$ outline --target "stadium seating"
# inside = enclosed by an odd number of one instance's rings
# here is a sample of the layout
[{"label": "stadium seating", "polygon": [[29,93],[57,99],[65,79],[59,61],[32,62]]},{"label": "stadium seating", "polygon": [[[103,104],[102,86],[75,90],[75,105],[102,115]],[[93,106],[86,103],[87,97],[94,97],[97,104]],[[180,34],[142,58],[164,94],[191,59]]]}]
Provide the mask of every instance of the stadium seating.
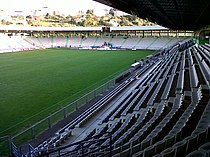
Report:
[{"label": "stadium seating", "polygon": [[[1,41],[0,46],[0,51],[1,53],[19,51],[33,49],[47,48],[56,47],[62,47],[83,48],[89,48],[93,46],[97,47],[95,46],[101,47],[106,41],[106,43],[110,43],[114,48],[131,49],[145,49],[158,50],[169,47],[180,41],[184,40],[186,38],[176,38],[158,37],[160,38],[154,37],[123,37],[119,36],[115,37],[110,36],[94,37],[88,36],[90,37],[82,37],[78,36],[66,37],[61,36],[59,37],[42,37],[26,36],[28,37],[22,36],[13,36],[9,37],[8,35],[4,34],[0,34]],[[199,47],[198,46],[197,51],[203,50],[204,51],[200,53],[207,61],[209,56],[205,53],[208,52],[210,48],[206,45],[203,47]]]},{"label": "stadium seating", "polygon": [[97,39],[96,37],[89,37],[82,39],[82,45],[80,46],[84,47],[95,46],[95,41],[96,43]]},{"label": "stadium seating", "polygon": [[43,45],[38,37],[26,37],[25,40],[29,43],[30,43],[38,48],[38,47],[42,47]]},{"label": "stadium seating", "polygon": [[[181,38],[165,38],[147,37],[143,38],[131,37],[89,37],[85,38],[77,37],[36,37],[8,36],[1,33],[0,53],[26,50],[30,50],[42,47],[50,48],[59,46],[62,47],[78,47],[101,46],[104,42],[113,44],[114,46],[127,49],[153,49],[158,50],[169,47],[144,62],[143,66],[136,70],[134,74],[125,81],[120,84],[112,91],[106,95],[87,110],[80,116],[76,118],[66,126],[62,128],[51,138],[44,141],[35,147],[33,154],[44,154],[50,150],[54,150],[61,146],[71,144],[74,135],[75,129],[84,128],[78,140],[84,140],[109,132],[112,136],[112,156],[116,157],[121,156],[147,157],[154,156],[171,156],[175,157],[210,156],[210,84],[210,44],[201,45],[197,45],[191,40],[181,41]],[[85,143],[86,147],[95,153],[89,156],[109,156],[110,151],[97,152],[99,145],[90,140]],[[95,118],[94,116],[101,112],[105,104],[117,98],[105,113],[97,121],[93,126],[85,128],[85,124]],[[110,139],[103,135],[97,140],[100,140],[100,146],[104,147],[110,144]],[[79,156],[80,150],[80,145],[78,144],[72,147],[67,150],[75,150],[73,156]],[[121,97],[116,97],[125,90]],[[175,42],[179,42],[179,44],[174,45]]]},{"label": "stadium seating", "polygon": [[104,42],[109,43],[111,43],[112,38],[108,37],[98,37],[94,45],[95,46],[100,46],[104,45]]},{"label": "stadium seating", "polygon": [[113,37],[112,41],[110,42],[112,42],[114,47],[122,47],[125,42],[127,39],[122,37]]},{"label": "stadium seating", "polygon": [[158,39],[154,37],[144,37],[146,38],[142,38],[142,40],[138,42],[136,46],[134,47],[137,49],[147,49]]},{"label": "stadium seating", "polygon": [[[206,156],[210,155],[210,105],[210,82],[209,64],[210,49],[207,45],[197,46],[190,40],[175,46],[154,58],[150,58],[147,64],[140,68],[134,78],[129,82],[125,82],[117,87],[116,91],[113,91],[110,96],[114,96],[122,89],[132,84],[131,88],[113,104],[111,110],[102,116],[99,123],[94,128],[87,127],[93,129],[83,136],[83,140],[107,132],[111,133],[112,137],[112,156],[117,157],[126,156],[141,157],[161,156],[163,157]],[[98,104],[101,108],[102,103],[98,102],[87,112],[88,114],[81,119],[73,125],[69,125],[64,128],[54,137],[36,147],[36,152],[43,153],[50,148],[54,148],[64,143],[68,143],[71,133],[75,127],[82,127],[90,118],[91,114],[95,115],[98,109]],[[110,156],[109,151],[100,152],[94,151],[95,153],[88,155],[97,156]],[[92,150],[97,150],[98,144],[90,141],[85,144]],[[99,144],[105,146],[110,143],[110,139],[107,139]],[[138,39],[147,45],[151,43],[148,39]],[[76,150],[80,145],[76,145],[75,147],[71,147],[71,150]],[[73,156],[79,156],[79,149],[78,154],[74,152]],[[104,136],[102,136],[99,139],[103,140]],[[107,40],[103,38],[101,41]],[[167,39],[165,43],[169,42]]]},{"label": "stadium seating", "polygon": [[0,53],[11,52],[21,51],[26,50],[30,50],[35,49],[35,46],[26,40],[25,37],[17,36],[9,36],[4,34],[0,34],[1,43],[0,44]]},{"label": "stadium seating", "polygon": [[125,41],[123,45],[120,47],[125,48],[131,49],[135,48],[135,47],[138,43],[141,39],[142,41],[142,38],[131,37],[126,39],[125,40]]},{"label": "stadium seating", "polygon": [[80,37],[70,37],[69,40],[69,46],[74,47],[81,47],[82,42],[82,38]]},{"label": "stadium seating", "polygon": [[51,46],[56,47],[67,47],[67,43],[68,45],[66,38],[67,37],[53,37],[51,40],[52,43]]}]

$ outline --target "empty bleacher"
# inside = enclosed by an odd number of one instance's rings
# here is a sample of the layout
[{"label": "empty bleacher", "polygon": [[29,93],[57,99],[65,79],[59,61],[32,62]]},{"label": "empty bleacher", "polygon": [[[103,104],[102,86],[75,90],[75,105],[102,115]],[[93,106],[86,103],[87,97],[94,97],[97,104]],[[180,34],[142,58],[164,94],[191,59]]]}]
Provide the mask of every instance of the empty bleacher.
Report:
[{"label": "empty bleacher", "polygon": [[[0,44],[0,51],[1,53],[8,52],[20,51],[30,49],[48,48],[57,47],[62,47],[85,48],[89,48],[92,46],[101,47],[106,41],[107,45],[109,42],[114,48],[131,49],[144,49],[159,50],[164,48],[169,47],[179,41],[181,41],[185,38],[178,38],[156,37],[132,37],[110,36],[104,36],[98,37],[90,36],[84,37],[78,36],[66,37],[62,36],[58,37],[47,36],[43,37],[27,36],[9,36],[1,33],[0,37],[2,42]],[[203,47],[198,47],[197,50],[198,51],[202,50],[201,55],[205,58],[205,62],[208,61],[207,64],[209,64],[209,57],[208,53],[210,48],[208,46],[204,45]]]},{"label": "empty bleacher", "polygon": [[87,47],[94,46],[95,43],[97,39],[97,37],[89,37],[82,39],[83,40],[82,43],[82,47]]},{"label": "empty bleacher", "polygon": [[[205,156],[210,156],[210,113],[210,88],[209,83],[210,79],[209,60],[209,56],[210,52],[209,47],[205,45],[201,46],[194,45],[191,40],[182,43],[182,44],[171,49],[164,53],[159,55],[157,60],[151,58],[148,63],[138,70],[137,74],[131,80],[132,87],[127,90],[124,94],[111,104],[111,108],[102,114],[98,123],[87,127],[91,131],[84,133],[83,140],[100,135],[107,132],[111,133],[111,141],[109,138],[105,139],[106,135],[98,137],[99,143],[94,143],[90,140],[86,142],[85,146],[88,147],[86,154],[89,150],[89,156],[110,156],[110,149],[105,149],[102,151],[97,151],[99,148],[104,147],[111,142],[112,147],[111,156],[116,157],[143,157],[160,156],[164,157]],[[36,147],[35,152],[43,154],[48,150],[48,156],[51,151],[55,152],[57,146],[72,144],[71,140],[72,132],[74,132],[74,127],[68,127],[62,132],[57,134],[57,136],[42,143]],[[68,156],[81,156],[81,150],[78,143],[76,146],[68,149],[72,151],[75,150],[73,154],[69,153]],[[77,127],[85,128],[85,122],[81,125]]]},{"label": "empty bleacher", "polygon": [[57,46],[62,47],[67,47],[68,46],[68,42],[66,38],[67,37],[54,37],[53,40],[53,44],[51,44],[55,47],[59,47]]},{"label": "empty bleacher", "polygon": [[146,38],[141,38],[143,39],[139,41],[135,47],[137,49],[148,49],[150,46],[152,44],[158,39],[154,37],[144,37]]},{"label": "empty bleacher", "polygon": [[122,37],[113,37],[112,41],[113,45],[113,46],[118,47],[122,47],[127,39]]},{"label": "empty bleacher", "polygon": [[95,43],[94,42],[94,46],[100,46],[104,45],[104,42],[109,43],[111,43],[112,38],[110,37],[98,37]]},{"label": "empty bleacher", "polygon": [[69,41],[68,42],[71,47],[81,47],[82,42],[82,38],[80,37],[69,37]]},{"label": "empty bleacher", "polygon": [[39,47],[43,46],[39,38],[37,37],[26,37],[25,40],[29,43],[30,43],[35,46],[38,47]]},{"label": "empty bleacher", "polygon": [[127,38],[125,42],[122,46],[122,48],[126,48],[130,49],[135,48],[135,47],[142,38],[130,37],[131,38]]},{"label": "empty bleacher", "polygon": [[26,38],[21,36],[9,36],[4,34],[0,34],[1,43],[0,44],[0,53],[10,52],[14,52],[19,51],[28,50],[35,49],[35,46],[26,40]]},{"label": "empty bleacher", "polygon": [[160,37],[156,40],[155,41],[151,46],[150,44],[149,49],[152,49],[157,50],[161,49],[168,43],[169,45],[170,40],[171,39],[167,38]]}]

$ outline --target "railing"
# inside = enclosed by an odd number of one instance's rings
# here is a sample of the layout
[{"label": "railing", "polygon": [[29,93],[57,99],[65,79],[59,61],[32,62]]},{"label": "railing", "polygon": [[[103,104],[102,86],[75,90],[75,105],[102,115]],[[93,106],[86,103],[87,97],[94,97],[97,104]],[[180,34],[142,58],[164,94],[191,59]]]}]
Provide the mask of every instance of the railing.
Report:
[{"label": "railing", "polygon": [[28,157],[26,156],[30,157],[28,156],[32,157],[36,155],[34,153],[35,149],[29,144],[26,144],[19,147],[17,147],[12,141],[10,144],[12,154],[11,152],[11,156],[14,157],[21,157],[23,156]]},{"label": "railing", "polygon": [[11,148],[12,156],[17,157],[19,157],[19,153],[20,154],[17,146],[12,142],[11,144]]},{"label": "railing", "polygon": [[[81,106],[100,95],[115,85],[116,81],[116,78],[113,79],[100,86],[94,90],[86,94],[80,98],[74,101],[63,107],[57,111],[51,114],[45,118],[39,121],[38,122],[19,133],[12,137],[11,139],[14,145],[19,146],[28,141],[30,141],[36,138],[42,132],[48,129],[52,128],[53,124],[54,125],[61,120],[64,119],[72,113],[78,110]],[[130,71],[128,70],[119,76],[124,75]]]},{"label": "railing", "polygon": [[13,137],[12,140],[16,143],[17,140],[18,142],[18,143],[25,140],[24,139],[20,139],[24,134],[29,137],[28,138],[29,140],[34,139],[35,139],[38,134],[42,131],[46,129],[50,128],[57,122],[65,118],[73,112],[77,110],[84,104],[101,94],[105,91],[111,87],[115,84],[115,80],[112,80],[108,82],[92,91],[66,106],[53,113],[45,118],[41,120],[35,124],[21,132]]},{"label": "railing", "polygon": [[[112,137],[111,133],[107,132],[106,133],[102,133],[95,136],[93,136],[84,140],[68,145],[56,148],[57,149],[50,149],[36,152],[36,150],[31,152],[32,153],[27,155],[30,156],[41,157],[48,156],[46,157],[55,156],[59,157],[64,156],[70,156],[68,157],[75,156],[80,157],[93,156],[97,156],[106,154],[107,155],[111,157],[112,155]],[[109,142],[104,142],[107,141]]]}]

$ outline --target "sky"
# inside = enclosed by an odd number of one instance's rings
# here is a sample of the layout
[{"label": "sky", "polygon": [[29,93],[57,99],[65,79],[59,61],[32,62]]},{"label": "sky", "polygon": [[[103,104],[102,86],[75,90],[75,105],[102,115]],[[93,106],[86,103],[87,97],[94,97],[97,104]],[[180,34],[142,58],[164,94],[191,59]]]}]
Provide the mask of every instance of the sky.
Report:
[{"label": "sky", "polygon": [[50,12],[54,10],[57,10],[62,12],[63,13],[68,15],[69,14],[76,15],[76,12],[77,14],[79,10],[85,11],[88,9],[94,9],[94,13],[98,15],[104,11],[104,9],[111,9],[107,6],[91,0],[3,0],[5,1],[1,0],[3,1],[0,6],[0,9],[6,11],[10,13],[17,11],[20,11],[29,12],[33,10],[43,10],[43,12]]}]

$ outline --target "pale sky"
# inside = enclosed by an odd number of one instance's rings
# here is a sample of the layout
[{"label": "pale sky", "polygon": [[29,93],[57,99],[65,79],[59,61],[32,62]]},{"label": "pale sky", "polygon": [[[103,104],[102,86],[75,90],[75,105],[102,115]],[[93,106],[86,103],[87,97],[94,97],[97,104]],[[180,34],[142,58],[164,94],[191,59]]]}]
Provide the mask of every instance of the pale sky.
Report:
[{"label": "pale sky", "polygon": [[58,10],[66,14],[72,14],[74,15],[80,10],[86,11],[88,9],[94,9],[94,12],[99,15],[101,11],[102,10],[106,9],[110,9],[108,6],[101,4],[91,0],[1,0],[0,9],[6,11],[10,12],[9,13],[17,11],[21,11],[28,12],[34,10],[42,10],[46,12],[50,12],[54,10]]}]

